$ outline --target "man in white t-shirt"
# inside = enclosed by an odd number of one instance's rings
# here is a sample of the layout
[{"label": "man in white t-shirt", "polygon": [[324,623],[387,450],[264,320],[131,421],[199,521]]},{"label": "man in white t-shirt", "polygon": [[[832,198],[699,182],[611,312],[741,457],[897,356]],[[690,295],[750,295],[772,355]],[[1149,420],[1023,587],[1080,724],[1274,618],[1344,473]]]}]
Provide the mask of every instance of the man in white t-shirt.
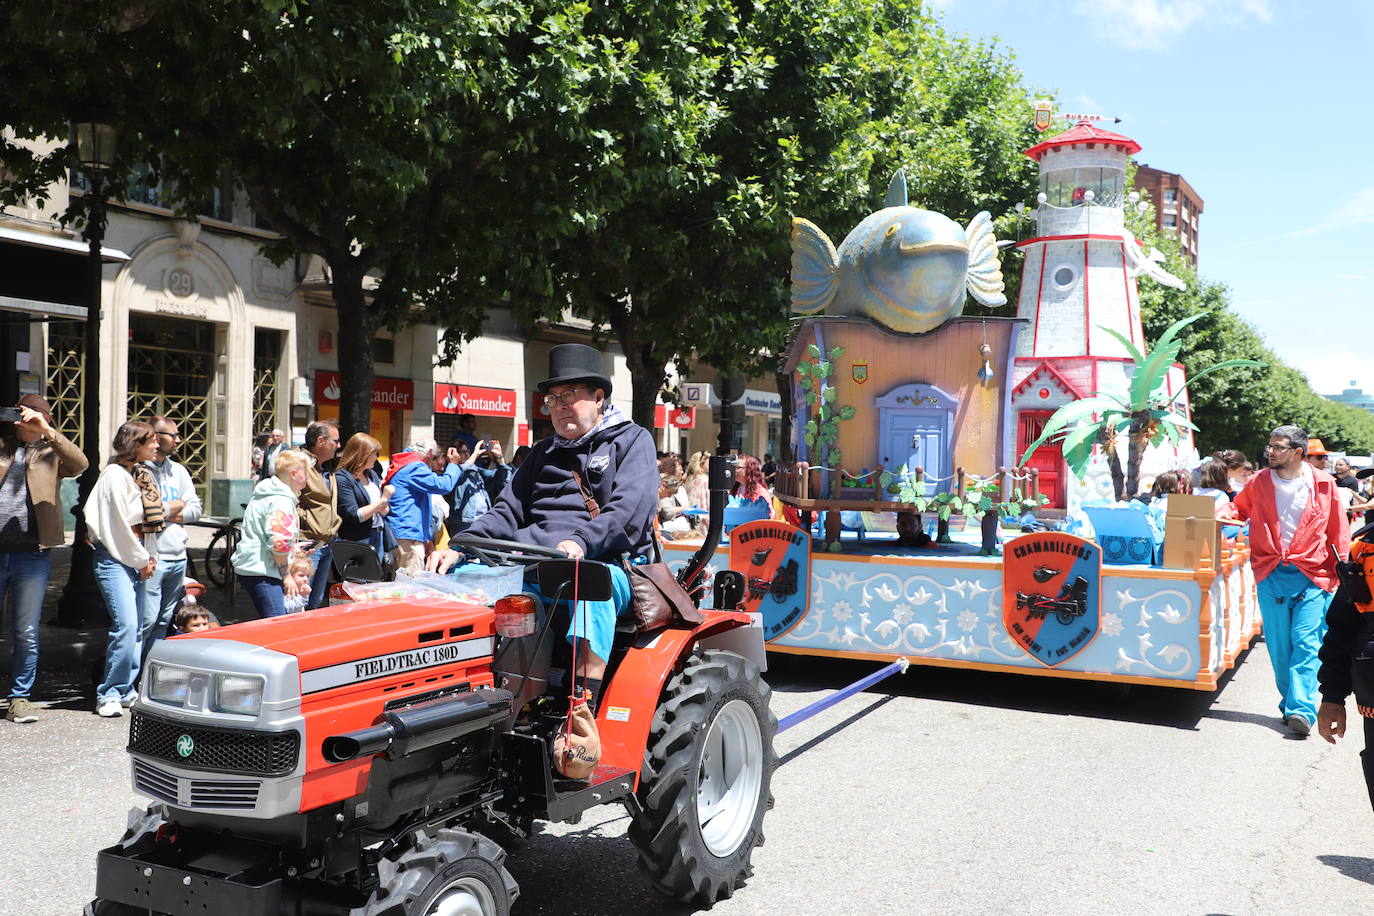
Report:
[{"label": "man in white t-shirt", "polygon": [[1235,498],[1232,508],[1235,517],[1250,521],[1251,564],[1255,575],[1267,646],[1279,694],[1281,718],[1297,737],[1306,737],[1317,720],[1317,656],[1326,628],[1325,615],[1337,583],[1334,548],[1343,559],[1349,552],[1350,532],[1333,477],[1303,461],[1309,440],[1305,431],[1295,426],[1281,426],[1273,431],[1267,451],[1269,467],[1259,472]]}]

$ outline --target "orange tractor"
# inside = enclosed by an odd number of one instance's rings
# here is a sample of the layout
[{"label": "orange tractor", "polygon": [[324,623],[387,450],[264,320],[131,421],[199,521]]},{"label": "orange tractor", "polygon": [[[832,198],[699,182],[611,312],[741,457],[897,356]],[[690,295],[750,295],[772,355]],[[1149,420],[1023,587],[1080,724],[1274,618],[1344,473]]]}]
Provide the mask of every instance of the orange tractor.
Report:
[{"label": "orange tractor", "polygon": [[[151,651],[130,725],[133,788],[157,801],[133,815],[125,837],[100,853],[91,916],[150,913],[205,916],[507,914],[518,893],[500,843],[529,834],[536,820],[575,822],[589,807],[622,803],[632,816],[629,832],[641,865],[666,894],[704,906],[728,896],[746,880],[770,799],[777,721],[770,710],[760,623],[735,609],[744,590],[743,577],[728,571],[716,575],[714,609],[702,609],[703,621],[643,632],[630,623],[618,629],[597,720],[603,756],[588,780],[561,779],[550,767],[551,747],[568,711],[569,646],[557,635],[566,604],[515,595],[487,606],[458,602],[361,602],[163,640]],[[544,595],[602,601],[611,595],[607,568],[528,545],[459,538],[453,543],[492,563],[527,565]],[[717,541],[732,468],[726,459],[712,460],[712,532],[680,577],[698,596],[705,592],[706,565]]]}]

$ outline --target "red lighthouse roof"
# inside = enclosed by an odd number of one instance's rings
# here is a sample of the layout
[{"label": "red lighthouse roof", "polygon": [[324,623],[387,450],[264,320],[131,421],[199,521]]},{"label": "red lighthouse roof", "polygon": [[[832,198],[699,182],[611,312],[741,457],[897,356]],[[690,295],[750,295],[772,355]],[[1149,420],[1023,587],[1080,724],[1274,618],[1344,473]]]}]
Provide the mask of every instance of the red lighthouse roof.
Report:
[{"label": "red lighthouse roof", "polygon": [[1027,156],[1038,162],[1047,151],[1084,143],[1092,144],[1099,143],[1105,146],[1117,146],[1127,155],[1132,155],[1140,150],[1141,146],[1129,137],[1093,126],[1091,122],[1079,121],[1074,127],[1034,146],[1024,152]]}]

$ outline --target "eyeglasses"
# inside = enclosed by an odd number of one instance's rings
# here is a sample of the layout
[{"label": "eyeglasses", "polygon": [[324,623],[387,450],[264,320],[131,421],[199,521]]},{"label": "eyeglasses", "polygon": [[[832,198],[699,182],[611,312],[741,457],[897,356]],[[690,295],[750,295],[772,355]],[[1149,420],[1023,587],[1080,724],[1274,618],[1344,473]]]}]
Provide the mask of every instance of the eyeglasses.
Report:
[{"label": "eyeglasses", "polygon": [[178,432],[156,431],[155,435],[163,436],[167,436],[174,439],[182,439],[182,435]]},{"label": "eyeglasses", "polygon": [[542,402],[545,407],[551,409],[557,404],[568,406],[578,399],[582,393],[587,391],[586,388],[578,386],[564,391],[558,395],[546,395],[542,398]]},{"label": "eyeglasses", "polygon": [[1308,455],[1309,459],[1313,461],[1324,462],[1328,461],[1328,455]]},{"label": "eyeglasses", "polygon": [[1298,446],[1288,445],[1289,446],[1279,445],[1272,445],[1272,444],[1266,447],[1270,452],[1294,450],[1298,448]]}]

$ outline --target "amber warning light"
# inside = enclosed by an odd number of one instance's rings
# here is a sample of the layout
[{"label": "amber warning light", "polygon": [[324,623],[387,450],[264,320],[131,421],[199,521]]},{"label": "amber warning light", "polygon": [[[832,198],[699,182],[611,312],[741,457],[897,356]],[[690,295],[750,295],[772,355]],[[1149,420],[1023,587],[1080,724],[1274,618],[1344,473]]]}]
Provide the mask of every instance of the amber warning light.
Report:
[{"label": "amber warning light", "polygon": [[536,622],[536,608],[535,599],[529,595],[519,594],[502,597],[494,605],[496,631],[500,636],[510,638],[528,636],[535,632]]}]

